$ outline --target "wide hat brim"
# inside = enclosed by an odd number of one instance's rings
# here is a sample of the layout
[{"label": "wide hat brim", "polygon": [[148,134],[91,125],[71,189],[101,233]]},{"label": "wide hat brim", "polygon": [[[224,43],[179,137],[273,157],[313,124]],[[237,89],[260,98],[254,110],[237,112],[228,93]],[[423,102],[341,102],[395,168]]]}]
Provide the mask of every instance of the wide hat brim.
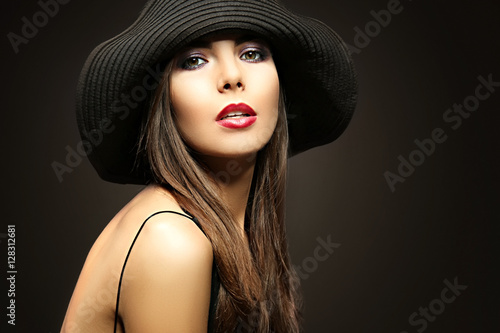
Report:
[{"label": "wide hat brim", "polygon": [[355,107],[357,94],[357,82],[352,60],[347,47],[333,30],[319,21],[291,13],[275,1],[252,0],[238,1],[205,0],[201,1],[174,0],[170,1],[152,0],[148,2],[138,19],[124,32],[96,47],[87,60],[81,73],[77,90],[77,119],[83,145],[92,164],[102,179],[113,182],[143,184],[147,182],[144,171],[134,168],[136,158],[138,138],[143,114],[147,110],[151,96],[161,76],[161,64],[170,59],[180,49],[199,37],[219,31],[230,30],[246,31],[265,38],[271,45],[281,84],[285,91],[291,155],[334,141],[347,127]]}]

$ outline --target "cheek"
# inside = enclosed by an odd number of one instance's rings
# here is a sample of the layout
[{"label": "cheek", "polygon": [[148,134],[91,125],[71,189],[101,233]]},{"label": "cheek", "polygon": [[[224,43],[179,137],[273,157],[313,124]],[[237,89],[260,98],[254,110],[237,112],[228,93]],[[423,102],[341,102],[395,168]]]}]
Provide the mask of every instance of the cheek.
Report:
[{"label": "cheek", "polygon": [[196,80],[191,80],[182,75],[178,76],[173,75],[170,81],[170,95],[171,103],[175,117],[179,130],[183,136],[191,132],[192,127],[198,123],[196,120],[203,114],[199,110],[203,110],[204,102],[208,99],[203,88],[205,84]]},{"label": "cheek", "polygon": [[177,119],[181,120],[185,118],[189,118],[192,117],[193,110],[195,107],[196,99],[193,99],[190,93],[193,89],[190,85],[188,80],[182,76],[175,76],[175,75],[171,78],[170,85],[170,97],[172,106]]},{"label": "cheek", "polygon": [[280,88],[279,79],[274,66],[272,71],[266,71],[262,77],[265,78],[261,82],[260,89],[262,98],[261,101],[265,104],[265,108],[269,111],[270,125],[274,128],[276,124],[278,116],[278,108],[279,104]]},{"label": "cheek", "polygon": [[257,71],[254,71],[252,77],[252,82],[248,82],[250,87],[252,87],[252,101],[256,103],[255,105],[260,112],[259,117],[261,121],[257,132],[255,132],[255,137],[258,141],[258,145],[263,146],[270,140],[276,128],[279,110],[280,88],[279,79],[274,66]]}]

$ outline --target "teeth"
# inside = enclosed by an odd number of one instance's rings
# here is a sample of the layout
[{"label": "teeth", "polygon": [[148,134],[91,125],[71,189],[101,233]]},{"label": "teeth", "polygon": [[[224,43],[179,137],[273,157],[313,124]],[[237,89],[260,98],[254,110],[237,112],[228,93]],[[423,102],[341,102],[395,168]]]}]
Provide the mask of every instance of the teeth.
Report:
[{"label": "teeth", "polygon": [[230,113],[221,119],[223,119],[237,117],[245,117],[249,115],[243,112],[232,112]]}]

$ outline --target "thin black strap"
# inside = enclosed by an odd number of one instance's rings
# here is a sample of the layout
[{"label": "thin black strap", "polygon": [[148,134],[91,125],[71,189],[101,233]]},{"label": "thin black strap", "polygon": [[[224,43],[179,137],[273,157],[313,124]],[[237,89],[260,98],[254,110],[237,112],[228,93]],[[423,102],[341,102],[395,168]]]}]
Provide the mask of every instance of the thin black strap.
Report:
[{"label": "thin black strap", "polygon": [[125,259],[120,276],[118,287],[116,303],[115,312],[114,328],[114,332],[116,333],[118,318],[118,314],[120,294],[121,286],[125,268],[132,249],[138,237],[146,223],[150,219],[155,216],[159,214],[166,213],[171,213],[186,217],[196,223],[197,221],[191,216],[174,211],[160,211],[151,215],[143,222],[136,235],[130,247]]}]

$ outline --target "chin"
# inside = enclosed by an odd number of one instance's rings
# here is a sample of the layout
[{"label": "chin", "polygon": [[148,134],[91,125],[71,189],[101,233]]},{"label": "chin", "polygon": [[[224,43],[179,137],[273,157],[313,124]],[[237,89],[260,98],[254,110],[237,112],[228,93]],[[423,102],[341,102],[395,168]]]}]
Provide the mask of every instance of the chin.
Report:
[{"label": "chin", "polygon": [[238,159],[255,156],[270,140],[272,133],[268,131],[262,132],[248,134],[244,135],[220,138],[220,140],[208,140],[201,142],[198,139],[197,142],[188,142],[188,146],[199,155],[216,158],[229,158]]},{"label": "chin", "polygon": [[210,158],[231,159],[239,160],[244,159],[252,160],[255,156],[263,147],[260,149],[254,149],[238,150],[234,150],[218,151],[202,153],[198,152],[199,155],[202,156]]}]

